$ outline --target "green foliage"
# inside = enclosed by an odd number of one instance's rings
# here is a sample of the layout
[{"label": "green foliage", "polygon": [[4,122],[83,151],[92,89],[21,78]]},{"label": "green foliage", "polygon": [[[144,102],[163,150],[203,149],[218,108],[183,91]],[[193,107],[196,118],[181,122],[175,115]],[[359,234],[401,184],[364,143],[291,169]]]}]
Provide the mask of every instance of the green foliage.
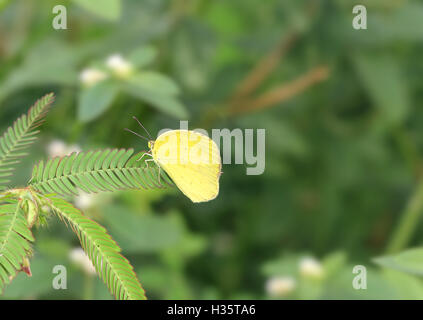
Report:
[{"label": "green foliage", "polygon": [[[178,90],[172,82],[165,78],[163,78],[159,75],[155,75],[154,78],[155,86],[153,83],[146,85],[147,76],[132,77],[122,84],[122,89],[126,92],[133,96],[146,101],[154,106],[159,110],[176,118],[186,119],[188,115],[186,108],[173,96]],[[152,73],[149,78],[153,78]]]},{"label": "green foliage", "polygon": [[118,92],[116,85],[110,80],[106,80],[94,85],[90,88],[83,90],[79,98],[79,105],[78,114],[79,118],[83,121],[89,121],[96,118],[104,112],[112,103],[116,96]]},{"label": "green foliage", "polygon": [[156,108],[164,113],[177,118],[188,118],[188,112],[183,104],[177,99],[180,92],[179,88],[173,80],[167,76],[154,71],[145,70],[144,67],[152,63],[157,54],[155,50],[149,46],[142,46],[129,53],[127,59],[119,55],[114,55],[115,58],[122,59],[121,63],[125,64],[125,72],[119,74],[119,65],[116,71],[108,65],[106,61],[96,61],[91,68],[86,69],[85,71],[96,73],[101,75],[99,79],[82,86],[78,103],[78,118],[82,121],[87,122],[96,119],[108,109],[119,95],[119,93],[123,93],[145,102]]},{"label": "green foliage", "polygon": [[[72,47],[62,41],[50,40],[36,42],[30,53],[23,58],[20,62],[6,77],[3,81],[0,93],[0,101],[2,101],[10,95],[28,86],[37,86],[57,84],[61,85],[65,84],[70,85],[74,84],[78,76],[75,66],[77,61],[77,54],[71,49]],[[50,52],[55,52],[55,55],[45,59]]]},{"label": "green foliage", "polygon": [[161,188],[172,183],[162,169],[159,171],[157,166],[140,167],[141,163],[137,161],[141,156],[140,154],[133,155],[133,149],[109,149],[94,151],[77,153],[61,158],[50,159],[45,163],[42,161],[34,167],[31,179],[29,185],[43,193],[55,193],[63,195],[78,195],[78,188],[88,193],[132,189],[142,189]]},{"label": "green foliage", "polygon": [[[106,284],[112,294],[118,299],[145,299],[144,292],[129,261],[120,254],[121,249],[111,238],[103,227],[86,217],[72,205],[56,196],[47,194],[77,195],[80,189],[88,193],[129,189],[156,189],[171,184],[170,179],[155,166],[149,167],[139,161],[143,153],[135,154],[133,149],[109,149],[104,150],[75,153],[61,158],[57,157],[40,163],[34,167],[29,187],[22,189],[7,189],[0,196],[0,293],[4,287],[20,270],[30,274],[29,256],[32,254],[31,243],[35,240],[30,229],[35,225],[43,225],[49,212],[45,207],[49,208],[77,234],[82,247],[89,257],[99,276]],[[34,131],[41,123],[53,99],[53,93],[41,98],[28,112],[16,121],[13,127],[9,128],[0,140],[0,165],[6,173],[2,177],[10,176],[17,159],[26,155],[22,150],[32,144],[38,131]]]},{"label": "green foliage", "polygon": [[423,248],[413,248],[393,255],[389,255],[375,258],[374,262],[384,267],[393,269],[397,270],[411,274],[422,276],[423,274]]},{"label": "green foliage", "polygon": [[150,46],[144,46],[136,49],[132,51],[129,57],[129,61],[132,63],[135,68],[142,68],[152,63],[156,57],[157,55],[157,51],[154,47]]},{"label": "green foliage", "polygon": [[54,211],[64,222],[68,224],[77,235],[85,252],[86,252],[93,264],[99,276],[107,285],[111,293],[113,293],[117,299],[126,300],[134,300],[145,299],[144,291],[141,286],[128,260],[120,254],[121,249],[111,238],[103,227],[86,217],[76,208],[67,202],[59,198],[51,197],[49,199],[51,207]]},{"label": "green foliage", "polygon": [[[67,3],[68,30],[52,29],[52,1],[0,1],[0,128],[7,128],[45,89],[57,92],[57,103],[44,129],[40,148],[31,148],[31,155],[21,158],[22,164],[5,185],[12,187],[26,185],[34,165],[58,155],[62,160],[74,144],[86,152],[111,148],[145,150],[146,142],[123,131],[126,127],[145,135],[130,116],[137,116],[152,134],[166,128],[177,128],[186,115],[190,115],[189,128],[241,128],[266,128],[266,170],[261,176],[246,176],[244,165],[224,164],[219,197],[209,203],[195,205],[172,189],[138,190],[125,186],[126,191],[74,196],[67,193],[66,199],[107,229],[133,266],[150,299],[316,298],[321,299],[423,299],[419,254],[409,259],[400,253],[423,243],[423,185],[422,181],[423,145],[423,61],[421,57],[423,33],[423,5],[421,1],[374,0],[364,1],[196,0],[101,1],[105,5],[95,6],[98,1],[79,0]],[[106,285],[96,277],[88,276],[70,257],[73,248],[80,245],[58,219],[48,219],[48,228],[35,229],[34,257],[31,261],[34,277],[28,278],[22,271],[5,289],[3,298],[26,299],[111,299]],[[247,91],[239,110],[268,93],[290,95],[265,108],[251,113],[228,114],[227,109],[239,89]],[[268,293],[266,283],[270,278],[287,276],[295,280],[291,294],[275,296]],[[321,280],[304,277],[299,268],[301,257],[315,256],[325,274]],[[66,291],[51,289],[52,267],[58,264],[66,265],[71,285]],[[108,58],[117,53],[132,65],[132,73],[119,78],[107,64]],[[352,29],[352,6],[363,3],[367,8],[368,30]],[[292,90],[304,85],[307,75],[317,66],[327,67],[329,77],[292,95]],[[368,272],[368,290],[352,289],[353,266],[365,265]],[[89,87],[80,78],[85,69],[99,69],[107,77]],[[395,268],[372,263],[373,256],[387,256]],[[53,157],[49,142],[60,139],[65,147]],[[150,161],[152,177],[157,177],[157,168]],[[82,185],[101,191],[88,180]],[[64,190],[55,182],[50,188]]]},{"label": "green foliage", "polygon": [[109,226],[110,233],[114,235],[115,240],[124,248],[126,252],[133,253],[153,253],[159,249],[165,249],[173,246],[182,240],[182,232],[170,217],[166,216],[164,217],[145,214],[140,216],[129,212],[123,216],[124,207],[115,205],[104,208],[104,220]]},{"label": "green foliage", "polygon": [[378,109],[378,122],[386,126],[395,125],[403,121],[409,110],[409,100],[399,67],[399,63],[394,60],[390,56],[380,55],[375,56],[358,54],[354,58],[359,76],[360,76],[364,85],[368,91],[369,96],[374,100],[374,104]]},{"label": "green foliage", "polygon": [[18,159],[26,156],[27,154],[22,151],[30,146],[36,139],[35,135],[39,132],[35,130],[42,123],[45,115],[54,99],[53,93],[46,95],[35,103],[33,107],[29,110],[27,114],[17,119],[12,127],[9,127],[0,139],[0,190],[4,190],[9,180],[6,178],[11,176],[16,164],[19,163]]},{"label": "green foliage", "polygon": [[31,243],[34,239],[25,216],[25,211],[21,208],[22,203],[15,199],[10,198],[6,199],[0,199],[0,282],[0,293],[2,292],[5,285],[15,276],[17,272],[21,271],[26,259],[32,254]]},{"label": "green foliage", "polygon": [[73,0],[73,2],[79,5],[88,11],[100,17],[108,20],[115,21],[119,19],[121,14],[121,0],[94,0],[90,1],[78,0]]}]

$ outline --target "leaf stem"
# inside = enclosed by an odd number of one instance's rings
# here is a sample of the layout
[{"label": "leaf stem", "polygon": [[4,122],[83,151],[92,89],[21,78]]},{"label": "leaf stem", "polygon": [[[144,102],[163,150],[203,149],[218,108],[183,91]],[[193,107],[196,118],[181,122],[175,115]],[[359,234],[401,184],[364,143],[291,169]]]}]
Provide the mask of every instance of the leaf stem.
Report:
[{"label": "leaf stem", "polygon": [[408,243],[417,227],[420,216],[423,211],[423,180],[420,180],[414,193],[409,200],[402,214],[398,225],[394,232],[392,237],[388,244],[387,249],[387,253],[394,253],[399,251],[403,249]]}]

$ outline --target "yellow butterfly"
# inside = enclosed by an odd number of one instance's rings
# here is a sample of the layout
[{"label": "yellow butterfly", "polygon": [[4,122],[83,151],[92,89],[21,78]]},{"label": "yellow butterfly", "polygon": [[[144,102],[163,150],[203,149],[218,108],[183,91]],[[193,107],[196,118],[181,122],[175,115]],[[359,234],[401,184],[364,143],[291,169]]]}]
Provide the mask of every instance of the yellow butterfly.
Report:
[{"label": "yellow butterfly", "polygon": [[[192,201],[196,203],[209,201],[217,197],[219,190],[219,180],[221,173],[221,159],[219,149],[214,141],[207,136],[195,131],[185,130],[172,130],[159,135],[156,140],[149,140],[148,145],[150,149],[150,153],[145,153],[140,159],[145,155],[149,155],[153,158],[145,161],[154,161],[161,168],[163,168],[180,190]],[[136,118],[134,117],[143,128],[148,132]]]}]

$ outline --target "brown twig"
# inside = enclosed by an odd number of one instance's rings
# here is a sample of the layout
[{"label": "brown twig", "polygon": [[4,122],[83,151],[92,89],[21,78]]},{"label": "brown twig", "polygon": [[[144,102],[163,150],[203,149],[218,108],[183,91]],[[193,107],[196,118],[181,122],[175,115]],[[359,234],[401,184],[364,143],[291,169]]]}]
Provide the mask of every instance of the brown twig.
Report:
[{"label": "brown twig", "polygon": [[235,114],[244,113],[262,110],[283,102],[301,93],[309,87],[328,78],[329,72],[328,68],[325,66],[318,66],[290,83],[280,85],[263,94],[259,97],[255,99],[247,99],[243,102],[239,101],[230,108],[230,114]]},{"label": "brown twig", "polygon": [[249,99],[249,97],[272,72],[277,66],[285,55],[290,49],[297,38],[297,32],[291,31],[288,35],[281,40],[279,42],[272,50],[272,51],[262,58],[253,68],[240,83],[227,101],[218,106],[208,109],[202,121],[202,127],[209,127],[219,116],[231,114],[234,107]]},{"label": "brown twig", "polygon": [[[283,58],[292,47],[302,32],[293,28],[275,47],[272,51],[260,60],[256,65],[239,84],[234,92],[226,102],[207,111],[202,122],[204,126],[209,127],[218,117],[230,116],[246,112],[250,112],[267,108],[284,101],[302,92],[308,87],[327,78],[328,74],[328,67],[317,67],[294,81],[285,85],[281,85],[257,98],[253,97],[254,92],[269,76],[281,62]],[[305,4],[306,15],[311,18],[316,15],[319,7],[317,0],[310,0]]]},{"label": "brown twig", "polygon": [[231,104],[235,103],[235,101],[241,100],[252,93],[253,93],[275,68],[281,61],[281,60],[289,50],[292,46],[297,38],[297,33],[293,31],[285,38],[267,55],[261,59],[258,63],[253,69],[244,79],[239,85],[235,91],[231,99]]}]

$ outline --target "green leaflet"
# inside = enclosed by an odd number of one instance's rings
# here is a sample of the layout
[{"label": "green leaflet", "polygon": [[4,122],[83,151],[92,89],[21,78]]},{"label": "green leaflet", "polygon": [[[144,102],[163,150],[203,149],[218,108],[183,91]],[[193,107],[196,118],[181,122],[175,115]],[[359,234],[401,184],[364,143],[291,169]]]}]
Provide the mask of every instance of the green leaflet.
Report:
[{"label": "green leaflet", "polygon": [[60,158],[55,158],[44,162],[42,161],[34,167],[29,185],[35,189],[43,193],[55,193],[65,195],[76,195],[80,189],[88,193],[129,189],[151,189],[162,188],[167,185],[172,185],[171,181],[164,171],[160,169],[160,180],[158,167],[151,162],[147,168],[144,161],[136,161],[141,157],[141,153],[137,154],[133,156],[133,149],[107,149],[103,150],[76,153]]},{"label": "green leaflet", "polygon": [[86,122],[90,121],[96,118],[102,114],[112,104],[118,93],[116,85],[112,80],[105,80],[98,83],[92,86],[85,88],[81,89],[78,106],[78,117],[81,121]]},{"label": "green leaflet", "polygon": [[72,229],[77,235],[80,241],[82,247],[92,262],[99,276],[106,284],[110,291],[117,299],[126,300],[146,300],[144,291],[135,274],[132,267],[126,258],[121,255],[119,247],[102,226],[84,216],[80,211],[67,202],[59,198],[50,197],[50,206],[62,220],[69,224]]},{"label": "green leaflet", "polygon": [[77,0],[72,0],[77,4],[91,13],[107,20],[114,21],[118,21],[121,15],[122,7],[121,0],[93,0],[89,1]]},{"label": "green leaflet", "polygon": [[[16,274],[30,265],[28,259],[32,253],[31,244],[34,240],[31,230],[32,225],[40,221],[39,205],[48,205],[77,235],[84,250],[91,260],[99,276],[106,284],[110,291],[118,299],[146,299],[144,291],[127,259],[120,254],[120,249],[104,228],[86,217],[77,209],[67,202],[51,194],[73,195],[82,190],[88,193],[129,189],[149,189],[162,188],[173,184],[170,178],[152,162],[139,161],[143,153],[134,154],[134,149],[108,149],[70,154],[69,156],[42,161],[34,167],[29,184],[30,188],[10,190],[0,196],[0,293]],[[18,119],[0,138],[0,191],[5,189],[17,160],[27,154],[21,151],[32,144],[38,131],[35,130],[43,121],[45,115],[54,98],[53,94],[48,94],[36,102],[29,112]]]},{"label": "green leaflet", "polygon": [[50,93],[38,100],[28,112],[16,120],[12,127],[9,127],[0,139],[0,191],[6,189],[6,185],[9,181],[9,178],[12,174],[15,165],[19,163],[18,159],[26,155],[28,155],[21,150],[28,148],[36,139],[35,135],[39,132],[34,130],[42,123],[45,115],[54,99],[54,94]]},{"label": "green leaflet", "polygon": [[0,205],[0,292],[2,292],[5,285],[9,283],[11,278],[15,276],[17,272],[21,269],[24,259],[32,254],[31,244],[34,240],[33,236],[30,230],[23,211],[17,200],[7,199],[3,199]]}]

